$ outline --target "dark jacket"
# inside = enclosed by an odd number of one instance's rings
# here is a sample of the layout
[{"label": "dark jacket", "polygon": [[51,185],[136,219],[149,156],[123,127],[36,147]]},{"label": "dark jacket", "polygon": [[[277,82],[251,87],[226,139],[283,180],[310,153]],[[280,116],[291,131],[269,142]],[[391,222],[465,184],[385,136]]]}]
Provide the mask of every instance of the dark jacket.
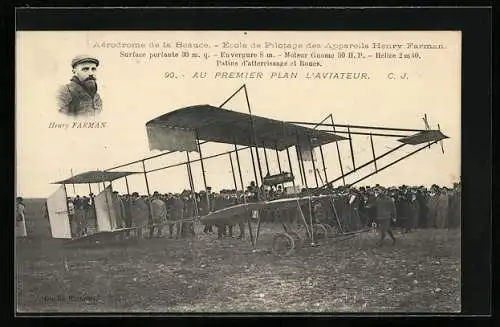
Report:
[{"label": "dark jacket", "polygon": [[87,89],[80,82],[77,77],[73,77],[69,84],[63,85],[58,92],[58,108],[61,113],[72,115],[94,115],[100,113],[102,109],[102,100],[97,92],[92,96]]},{"label": "dark jacket", "polygon": [[410,204],[409,200],[405,197],[400,197],[397,201],[397,218],[400,219],[408,219],[412,217],[411,212]]},{"label": "dark jacket", "polygon": [[376,200],[376,208],[377,219],[381,220],[382,219],[388,219],[395,218],[396,216],[396,207],[393,199],[390,197],[384,195],[380,195]]}]

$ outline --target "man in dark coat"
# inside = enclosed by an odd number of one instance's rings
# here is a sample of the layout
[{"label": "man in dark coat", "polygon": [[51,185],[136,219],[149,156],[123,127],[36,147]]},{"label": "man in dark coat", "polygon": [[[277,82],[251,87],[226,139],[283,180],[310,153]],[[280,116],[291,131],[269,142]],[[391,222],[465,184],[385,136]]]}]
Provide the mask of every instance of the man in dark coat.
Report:
[{"label": "man in dark coat", "polygon": [[389,196],[385,190],[382,190],[378,195],[376,199],[376,219],[380,234],[380,240],[378,245],[382,246],[384,240],[387,232],[392,239],[394,244],[396,241],[391,229],[391,220],[396,217],[396,207],[393,199]]},{"label": "man in dark coat", "polygon": [[141,198],[137,192],[133,192],[130,201],[130,207],[132,222],[132,226],[138,227],[136,231],[138,236],[142,238],[142,233],[144,228],[149,224],[149,206],[147,202],[142,198]]},{"label": "man in dark coat", "polygon": [[[132,226],[132,219],[131,202],[131,198],[129,194],[125,194],[122,199],[124,206],[124,227],[127,228],[131,228]],[[125,234],[127,237],[130,236],[130,231],[127,231]]]},{"label": "man in dark coat", "polygon": [[449,219],[448,228],[455,228],[460,227],[461,211],[461,193],[460,186],[458,183],[454,183],[454,188],[450,197],[450,204]]},{"label": "man in dark coat", "polygon": [[404,233],[410,232],[413,226],[413,219],[411,207],[410,208],[411,196],[412,196],[410,192],[399,194],[397,202],[397,218],[399,222],[403,228]]},{"label": "man in dark coat", "polygon": [[376,199],[375,194],[373,190],[371,190],[367,192],[365,208],[366,208],[367,218],[367,225],[369,226],[373,226],[373,224],[376,224]]},{"label": "man in dark coat", "polygon": [[[180,195],[176,194],[174,198],[171,215],[171,220],[174,221],[178,221],[184,219],[184,202]],[[181,229],[182,225],[181,222],[176,222],[175,225],[176,228],[175,237],[177,239],[181,237]],[[169,236],[172,237],[173,228],[174,224],[170,224],[168,225],[173,227],[171,229],[169,226]]]},{"label": "man in dark coat", "polygon": [[82,55],[74,58],[71,63],[72,69],[74,75],[68,84],[64,85],[59,89],[57,97],[58,109],[63,114],[74,116],[78,116],[82,115],[89,116],[96,115],[102,111],[102,102],[101,98],[97,92],[97,86],[95,74],[99,65],[99,60],[90,56]]},{"label": "man in dark coat", "polygon": [[80,237],[85,235],[85,230],[84,225],[85,215],[82,198],[78,195],[77,194],[73,201],[74,208],[75,214],[74,213],[74,218],[76,229],[76,237]]},{"label": "man in dark coat", "polygon": [[356,230],[360,228],[362,224],[361,223],[361,218],[359,212],[359,208],[363,199],[359,192],[355,189],[350,189],[348,196],[348,202],[347,207],[349,226],[351,230]]},{"label": "man in dark coat", "polygon": [[[207,187],[207,191],[203,193],[202,200],[201,198],[201,203],[202,215],[206,215],[211,212],[213,211],[214,201],[214,197],[212,192],[211,191],[211,187]],[[213,233],[213,226],[211,225],[205,225],[204,228],[203,232],[206,233]]]},{"label": "man in dark coat", "polygon": [[89,193],[88,200],[89,207],[88,210],[86,218],[87,218],[87,228],[93,232],[97,232],[98,228],[96,213],[95,202],[95,197],[93,193]]},{"label": "man in dark coat", "polygon": [[82,221],[81,220],[83,235],[87,235],[88,233],[88,225],[90,206],[90,200],[86,196],[82,196],[80,203],[81,201]]},{"label": "man in dark coat", "polygon": [[412,228],[416,228],[419,226],[420,210],[419,203],[416,196],[416,193],[412,192],[409,196],[409,207],[411,219],[410,232]]},{"label": "man in dark coat", "polygon": [[[195,205],[194,200],[195,202],[196,198],[193,198],[192,194],[190,194],[183,199],[184,203],[184,210],[183,215],[184,219],[190,219],[195,217]],[[194,225],[192,221],[186,221],[181,223],[181,236],[185,238],[188,234],[194,237],[195,236]]]},{"label": "man in dark coat", "polygon": [[162,231],[163,227],[167,222],[167,207],[165,203],[161,198],[160,194],[156,191],[155,191],[152,198],[151,205],[151,212],[152,224],[150,224],[150,232],[149,234],[150,238],[154,236],[154,231],[157,230],[157,237],[162,237]]},{"label": "man in dark coat", "polygon": [[419,217],[418,221],[419,223],[418,227],[421,228],[426,228],[427,226],[428,205],[427,201],[427,197],[422,187],[417,190],[416,197],[416,199],[418,203],[419,209]]}]

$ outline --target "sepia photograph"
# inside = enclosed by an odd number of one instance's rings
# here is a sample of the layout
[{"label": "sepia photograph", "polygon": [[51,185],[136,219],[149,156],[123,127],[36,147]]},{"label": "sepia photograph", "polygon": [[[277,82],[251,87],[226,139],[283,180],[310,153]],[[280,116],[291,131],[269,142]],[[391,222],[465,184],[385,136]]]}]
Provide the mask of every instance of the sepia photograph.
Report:
[{"label": "sepia photograph", "polygon": [[85,115],[90,116],[94,116],[100,113],[102,109],[102,101],[98,91],[98,86],[96,77],[99,64],[99,59],[86,55],[80,55],[74,57],[71,61],[71,66],[73,75],[69,81],[69,83],[64,85],[59,88],[57,96],[57,106],[60,113],[70,116],[80,116]]},{"label": "sepia photograph", "polygon": [[19,313],[195,313],[304,312],[327,313],[459,313],[461,309],[461,238],[461,89],[462,33],[458,31],[93,31],[16,31],[16,188],[15,301]]}]

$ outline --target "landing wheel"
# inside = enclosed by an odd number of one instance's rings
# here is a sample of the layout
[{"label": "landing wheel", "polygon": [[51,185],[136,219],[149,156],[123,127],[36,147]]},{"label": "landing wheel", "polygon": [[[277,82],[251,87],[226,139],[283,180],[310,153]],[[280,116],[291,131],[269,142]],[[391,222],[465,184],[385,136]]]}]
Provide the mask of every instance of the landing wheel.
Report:
[{"label": "landing wheel", "polygon": [[303,244],[302,240],[299,235],[295,232],[288,232],[287,234],[291,236],[293,238],[295,247],[294,245],[295,250],[299,250],[302,246]]},{"label": "landing wheel", "polygon": [[273,242],[273,246],[272,250],[275,255],[282,256],[287,256],[294,252],[295,248],[295,242],[293,237],[287,233],[281,233],[283,234],[278,234],[274,237]]},{"label": "landing wheel", "polygon": [[327,230],[328,237],[333,237],[337,235],[338,233],[338,228],[328,224],[323,224],[323,225]]},{"label": "landing wheel", "polygon": [[317,242],[322,241],[326,241],[328,237],[329,234],[326,226],[322,224],[314,224],[313,227],[314,237],[314,241]]}]

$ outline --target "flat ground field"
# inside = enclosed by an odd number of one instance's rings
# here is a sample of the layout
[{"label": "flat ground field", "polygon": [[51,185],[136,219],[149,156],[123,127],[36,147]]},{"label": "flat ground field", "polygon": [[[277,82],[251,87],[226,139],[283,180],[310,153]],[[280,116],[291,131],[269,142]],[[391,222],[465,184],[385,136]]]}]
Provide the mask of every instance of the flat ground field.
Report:
[{"label": "flat ground field", "polygon": [[16,240],[17,306],[20,312],[303,312],[460,312],[460,230],[416,230],[408,234],[395,233],[398,241],[393,247],[388,238],[384,247],[376,248],[377,235],[369,232],[344,241],[333,238],[317,247],[305,246],[298,252],[286,257],[278,257],[270,251],[273,233],[282,231],[276,226],[264,224],[256,253],[252,251],[248,237],[243,241],[228,237],[218,242],[215,235],[206,235],[201,232],[201,226],[197,226],[197,236],[193,239],[174,240],[166,237],[123,242],[77,243],[51,239],[38,229],[48,229],[37,215],[38,210],[28,210],[28,226],[33,230],[32,237]]}]

